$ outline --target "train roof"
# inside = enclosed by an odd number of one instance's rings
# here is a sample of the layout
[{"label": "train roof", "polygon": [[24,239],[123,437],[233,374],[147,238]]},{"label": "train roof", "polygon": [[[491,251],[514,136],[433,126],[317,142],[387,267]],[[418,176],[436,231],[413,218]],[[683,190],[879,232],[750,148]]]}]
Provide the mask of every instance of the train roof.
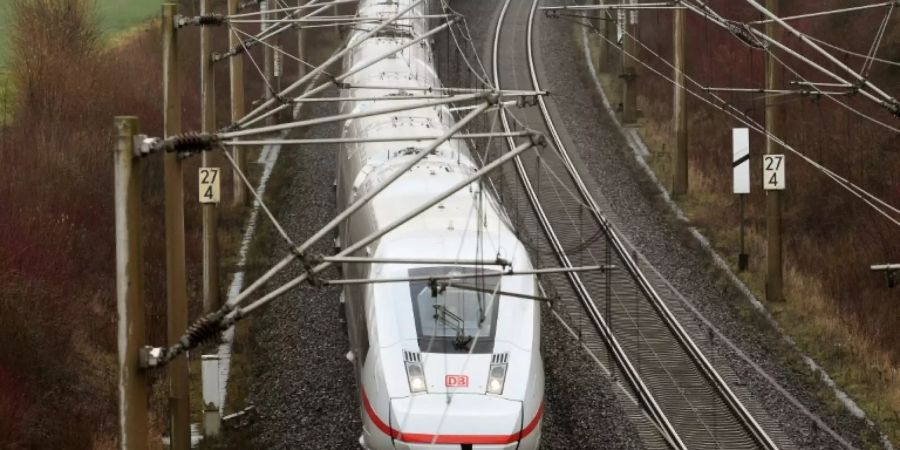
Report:
[{"label": "train roof", "polygon": [[[458,252],[482,244],[482,251],[494,255],[498,252],[513,252],[521,245],[508,224],[508,220],[492,196],[486,191],[481,193],[478,181],[463,188],[441,202],[418,215],[382,238],[379,248],[393,247],[398,252],[407,247],[411,252],[422,251],[425,238],[434,241],[435,251],[428,254],[435,256],[440,253],[441,257],[454,258]],[[476,170],[472,166],[433,156],[425,159],[389,186],[372,200],[372,210],[376,228],[382,228],[418,207],[423,205],[447,189],[468,177]],[[383,178],[393,173],[397,166],[404,164],[409,156],[393,159],[368,176],[360,189],[360,195],[382,182]],[[484,237],[483,241],[472,240],[479,234],[479,227]]]}]

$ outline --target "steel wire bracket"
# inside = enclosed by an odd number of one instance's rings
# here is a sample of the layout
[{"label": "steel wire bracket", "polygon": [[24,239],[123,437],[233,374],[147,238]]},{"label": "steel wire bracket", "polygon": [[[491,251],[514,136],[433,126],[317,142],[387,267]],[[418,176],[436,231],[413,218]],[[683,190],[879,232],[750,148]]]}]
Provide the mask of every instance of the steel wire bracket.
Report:
[{"label": "steel wire bracket", "polygon": [[298,247],[292,247],[290,250],[293,255],[300,261],[303,267],[303,270],[306,276],[306,281],[314,287],[319,288],[326,286],[324,282],[315,270],[315,267],[323,261],[319,255],[308,256],[305,252],[301,252]]}]

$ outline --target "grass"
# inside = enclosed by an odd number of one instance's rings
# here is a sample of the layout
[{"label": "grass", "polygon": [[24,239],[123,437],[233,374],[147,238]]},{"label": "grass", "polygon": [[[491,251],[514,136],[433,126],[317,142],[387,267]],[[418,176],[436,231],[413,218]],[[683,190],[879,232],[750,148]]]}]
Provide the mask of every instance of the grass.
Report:
[{"label": "grass", "polygon": [[[118,34],[146,21],[158,11],[162,2],[158,0],[96,0],[96,10],[102,31],[107,38],[111,38]],[[5,3],[0,6],[0,67],[4,67],[10,43],[6,32],[7,28],[6,18],[9,15]],[[0,89],[2,89],[2,79],[0,79]]]},{"label": "grass", "polygon": [[[784,330],[788,332],[801,348],[823,367],[841,388],[849,394],[874,422],[878,424],[895,445],[900,442],[900,370],[892,362],[892,355],[871,338],[871,332],[855,321],[847,319],[837,300],[829,294],[815,275],[802,270],[803,265],[788,258],[785,264],[785,294],[789,301],[776,303],[765,302],[766,306]],[[723,223],[722,212],[738,211],[733,195],[723,191],[707,173],[692,164],[690,175],[690,194],[676,200],[679,206],[742,280],[747,284],[758,298],[764,299],[765,279],[764,257],[766,250],[765,229],[749,225],[746,237],[746,251],[751,255],[749,270],[738,273],[736,264],[739,251],[739,227],[737,221]],[[672,166],[670,145],[671,125],[667,120],[654,120],[646,116],[640,120],[639,134],[651,152],[646,163],[667,188],[671,188]],[[600,73],[599,78],[613,108],[619,101],[620,82],[615,75]],[[843,410],[830,388],[821,383],[817,395],[833,411]],[[866,429],[861,434],[867,448],[880,448],[879,438]],[[701,129],[707,119],[702,112],[689,117],[689,129]],[[642,96],[638,106],[650,110],[666,106]],[[650,117],[667,117],[667,111],[651,111]],[[597,53],[597,40],[591,42],[593,54]],[[795,361],[785,360],[784,364],[803,364]],[[753,314],[747,306],[741,313]],[[809,371],[801,366],[801,373]]]}]

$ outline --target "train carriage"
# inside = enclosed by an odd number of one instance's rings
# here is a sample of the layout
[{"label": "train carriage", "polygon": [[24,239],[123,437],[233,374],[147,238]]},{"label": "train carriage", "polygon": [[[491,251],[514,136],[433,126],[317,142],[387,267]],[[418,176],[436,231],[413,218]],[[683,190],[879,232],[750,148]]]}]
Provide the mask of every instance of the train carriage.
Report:
[{"label": "train carriage", "polygon": [[[366,449],[537,449],[543,409],[543,365],[540,353],[540,306],[537,301],[508,294],[538,295],[536,280],[532,275],[500,276],[505,268],[487,264],[445,264],[353,263],[342,267],[346,279],[405,279],[399,282],[347,284],[342,295],[359,391],[363,428],[359,443]],[[515,270],[531,270],[528,254],[493,195],[476,181],[372,243],[355,255],[385,260],[408,259],[508,261]],[[455,121],[447,107],[430,107],[345,121],[342,136],[361,141],[341,146],[338,157],[337,202],[341,210],[376,187],[432,142],[411,138],[444,135]],[[446,141],[340,225],[338,243],[348,246],[406,214],[475,172],[478,166],[463,140]],[[347,81],[349,86],[377,87],[344,89],[343,113],[401,105],[430,87],[440,87],[429,42],[424,42],[362,69]],[[425,19],[402,20],[404,34],[394,30],[361,43],[345,61],[346,67],[363,64],[391,48],[399,48],[425,31]],[[410,5],[409,1],[361,1],[358,16],[383,19]],[[369,22],[349,38],[352,43],[373,26]],[[415,8],[410,15],[424,15],[428,8]],[[439,277],[462,277],[449,282]]]}]

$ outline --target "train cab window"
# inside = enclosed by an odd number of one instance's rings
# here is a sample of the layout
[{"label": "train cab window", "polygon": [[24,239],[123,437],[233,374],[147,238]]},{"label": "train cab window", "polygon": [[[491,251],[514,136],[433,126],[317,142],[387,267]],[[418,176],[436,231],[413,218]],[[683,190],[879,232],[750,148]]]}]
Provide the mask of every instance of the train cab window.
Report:
[{"label": "train cab window", "polygon": [[[495,272],[479,270],[485,277],[466,278],[447,286],[437,286],[427,281],[410,282],[410,291],[420,349],[424,353],[493,353],[499,303],[499,298],[493,298],[491,293],[496,287],[499,280]],[[477,273],[475,268],[451,267],[432,267],[409,270],[410,277],[441,276],[457,273],[462,274],[470,274]]]}]

